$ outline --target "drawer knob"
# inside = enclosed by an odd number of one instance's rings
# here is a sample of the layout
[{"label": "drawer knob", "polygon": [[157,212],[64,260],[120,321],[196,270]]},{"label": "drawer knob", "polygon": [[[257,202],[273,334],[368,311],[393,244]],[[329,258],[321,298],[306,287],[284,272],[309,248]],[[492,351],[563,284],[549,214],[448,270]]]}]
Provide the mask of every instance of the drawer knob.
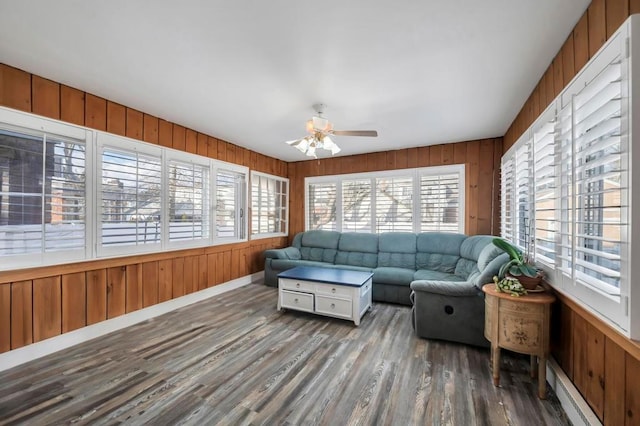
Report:
[{"label": "drawer knob", "polygon": [[300,287],[300,283],[296,283],[296,287],[299,288]]},{"label": "drawer knob", "polygon": [[336,291],[335,287],[334,289],[333,287],[331,291],[333,292],[331,293],[333,293],[337,292]]},{"label": "drawer knob", "polygon": [[332,310],[333,309],[335,309],[335,305],[333,302],[331,305]]},{"label": "drawer knob", "polygon": [[299,299],[297,298],[293,300],[295,301],[293,302],[298,303],[299,301]]}]

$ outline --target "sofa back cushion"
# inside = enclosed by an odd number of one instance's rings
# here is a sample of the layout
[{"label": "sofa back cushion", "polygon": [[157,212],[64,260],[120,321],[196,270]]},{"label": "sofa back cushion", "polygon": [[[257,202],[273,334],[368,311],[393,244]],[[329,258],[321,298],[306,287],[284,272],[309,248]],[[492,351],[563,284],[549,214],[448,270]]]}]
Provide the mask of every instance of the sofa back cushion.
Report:
[{"label": "sofa back cushion", "polygon": [[465,235],[459,234],[431,232],[417,234],[416,270],[423,269],[454,274],[457,263],[460,258],[460,250],[462,242],[467,238]]},{"label": "sofa back cushion", "polygon": [[340,236],[337,253],[335,259],[335,264],[373,268],[378,267],[378,234],[373,234],[349,232],[345,232]]},{"label": "sofa back cushion", "polygon": [[[472,278],[472,276],[480,272],[478,262],[484,249],[489,245],[493,246],[493,236],[485,235],[477,235],[475,236],[467,237],[462,243],[460,249],[460,258],[456,265],[455,274],[468,280]],[[491,247],[488,251],[494,251]],[[485,262],[486,258],[482,261]]]},{"label": "sofa back cushion", "polygon": [[396,267],[416,270],[416,234],[405,232],[390,232],[388,233],[383,233],[379,235],[378,256],[378,267]]},{"label": "sofa back cushion", "polygon": [[313,230],[301,233],[301,237],[294,238],[294,246],[298,242],[302,260],[320,261],[321,262],[334,263],[337,250],[340,233],[333,231]]}]

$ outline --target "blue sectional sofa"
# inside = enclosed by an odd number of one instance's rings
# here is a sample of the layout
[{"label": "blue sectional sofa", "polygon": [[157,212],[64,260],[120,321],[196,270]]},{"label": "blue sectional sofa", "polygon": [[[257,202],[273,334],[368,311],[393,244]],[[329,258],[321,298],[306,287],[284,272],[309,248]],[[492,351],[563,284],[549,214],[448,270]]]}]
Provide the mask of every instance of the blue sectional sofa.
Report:
[{"label": "blue sectional sofa", "polygon": [[483,336],[484,318],[484,300],[481,288],[483,284],[491,282],[502,264],[508,261],[508,255],[492,244],[493,236],[483,235],[469,236],[458,234],[429,232],[419,233],[394,232],[378,234],[353,233],[315,230],[296,234],[291,247],[267,250],[265,254],[265,285],[277,286],[277,273],[301,265],[369,271],[373,272],[373,300],[385,302],[413,305],[413,324],[417,334],[422,337],[450,340],[479,345],[487,345]]}]

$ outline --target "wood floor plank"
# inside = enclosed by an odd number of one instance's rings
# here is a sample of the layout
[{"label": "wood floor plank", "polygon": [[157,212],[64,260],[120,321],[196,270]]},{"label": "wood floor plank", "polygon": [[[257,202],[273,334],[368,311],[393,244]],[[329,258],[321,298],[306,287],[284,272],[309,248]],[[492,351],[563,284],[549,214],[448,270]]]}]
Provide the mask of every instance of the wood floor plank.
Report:
[{"label": "wood floor plank", "polygon": [[378,303],[367,313],[358,328],[349,322],[297,312],[275,310],[277,290],[262,285],[253,284],[177,310],[161,316],[0,373],[0,423],[57,424],[183,424],[320,425],[351,424],[410,425],[441,424],[488,425],[516,424],[563,425],[569,424],[554,394],[544,401],[537,398],[537,385],[528,375],[528,357],[504,353],[501,368],[501,387],[493,387],[487,349],[417,338],[413,335],[409,307]]}]

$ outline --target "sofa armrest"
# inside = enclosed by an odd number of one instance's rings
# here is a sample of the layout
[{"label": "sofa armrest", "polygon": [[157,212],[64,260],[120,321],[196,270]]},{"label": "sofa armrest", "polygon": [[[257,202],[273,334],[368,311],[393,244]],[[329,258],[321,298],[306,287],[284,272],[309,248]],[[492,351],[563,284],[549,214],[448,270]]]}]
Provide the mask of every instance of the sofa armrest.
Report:
[{"label": "sofa armrest", "polygon": [[449,296],[456,296],[460,297],[477,295],[480,291],[472,282],[466,281],[448,281],[426,280],[416,280],[411,283],[410,286],[413,291],[439,294]]},{"label": "sofa armrest", "polygon": [[509,257],[507,253],[502,253],[502,254],[493,259],[485,268],[486,269],[480,271],[480,273],[473,278],[472,281],[480,290],[483,285],[489,283],[493,283],[493,276],[498,275],[500,267],[509,261]]},{"label": "sofa armrest", "polygon": [[297,260],[301,259],[301,255],[299,249],[295,247],[288,247],[280,249],[270,249],[265,251],[264,254],[265,258],[282,259],[286,259]]}]

